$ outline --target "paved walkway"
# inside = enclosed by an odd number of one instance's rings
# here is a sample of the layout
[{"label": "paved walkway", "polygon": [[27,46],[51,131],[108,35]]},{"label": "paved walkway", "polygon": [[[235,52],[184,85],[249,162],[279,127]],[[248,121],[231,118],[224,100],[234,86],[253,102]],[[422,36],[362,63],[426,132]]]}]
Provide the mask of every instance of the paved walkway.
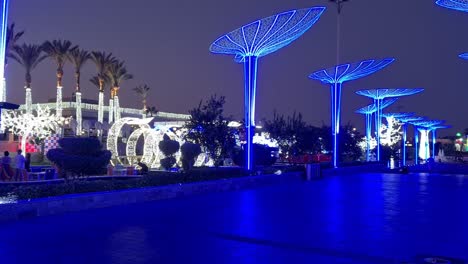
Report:
[{"label": "paved walkway", "polygon": [[87,263],[140,263],[267,264],[286,263],[290,264],[377,263],[401,263],[405,260],[412,260],[418,255],[439,255],[468,260],[468,176],[366,174],[325,178],[318,181],[257,189],[248,191],[220,193],[152,203],[87,211],[57,216],[30,219],[0,226],[0,263]]}]

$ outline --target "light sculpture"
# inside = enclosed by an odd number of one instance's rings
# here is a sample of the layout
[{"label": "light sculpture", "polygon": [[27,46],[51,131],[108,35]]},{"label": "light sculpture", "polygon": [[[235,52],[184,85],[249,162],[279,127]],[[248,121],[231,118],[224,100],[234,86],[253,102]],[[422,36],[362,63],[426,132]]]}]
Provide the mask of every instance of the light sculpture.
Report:
[{"label": "light sculpture", "polygon": [[19,111],[5,111],[5,113],[2,120],[5,127],[11,129],[12,133],[21,137],[21,148],[24,154],[26,152],[26,141],[28,137],[34,137],[42,141],[60,129],[62,122],[62,118],[57,116],[51,112],[49,108],[36,107],[35,112]]},{"label": "light sculpture", "polygon": [[246,135],[246,170],[253,170],[253,159],[252,142],[255,126],[255,104],[256,92],[258,59],[276,51],[288,45],[297,39],[314,25],[320,17],[324,11],[326,7],[315,7],[311,8],[288,11],[253,22],[218,38],[210,47],[211,53],[234,55],[236,62],[244,63],[244,104]]},{"label": "light sculpture", "polygon": [[98,97],[98,122],[103,123],[104,109],[104,92],[101,92],[100,90]]},{"label": "light sculpture", "polygon": [[6,45],[7,34],[8,20],[8,6],[9,0],[1,0],[0,3],[1,7],[0,12],[0,98],[1,102],[6,101],[6,82],[4,74],[5,70]]},{"label": "light sculpture", "polygon": [[[415,148],[416,148],[415,155],[416,153],[415,163],[418,164],[419,162],[418,157],[424,160],[426,160],[430,157],[429,140],[429,133],[432,127],[441,125],[444,121],[436,120],[422,120],[420,121],[415,121],[411,122],[415,127],[415,143],[416,141]],[[421,134],[421,138],[419,142],[418,141],[418,130]],[[418,143],[419,143],[419,148],[418,150]]]},{"label": "light sculpture", "polygon": [[[377,108],[375,104],[372,104],[365,107],[359,109],[355,112],[357,113],[365,115],[366,121],[366,127],[365,125],[366,133],[366,161],[370,161],[370,151],[371,149],[370,144],[372,137],[371,135],[372,131],[372,117],[373,113],[375,113]],[[394,103],[399,99],[397,98],[391,98],[384,100],[382,104],[382,108],[386,108]]]},{"label": "light sculpture", "polygon": [[407,127],[409,122],[418,121],[420,121],[424,119],[423,117],[411,116],[407,116],[405,117],[398,117],[397,120],[402,123],[402,127],[403,131],[402,140],[403,144],[402,149],[402,165],[405,166],[406,166],[406,152],[407,132]]},{"label": "light sculpture", "polygon": [[437,0],[436,3],[437,5],[450,9],[458,10],[459,11],[468,12],[468,0]]},{"label": "light sculpture", "polygon": [[[415,113],[409,112],[397,112],[399,113],[392,112],[394,113],[388,112],[390,113],[383,113],[382,116],[386,119],[387,123],[387,136],[386,134],[387,142],[383,144],[386,144],[392,146],[398,142],[402,139],[400,136],[400,128],[399,126],[397,131],[396,132],[393,128],[395,124],[400,125],[402,125],[398,121],[399,118],[403,118],[413,116],[415,115]],[[395,131],[396,133],[397,136],[395,136]]]},{"label": "light sculpture", "polygon": [[[398,97],[407,96],[419,93],[425,90],[421,88],[409,89],[405,88],[391,89],[381,88],[383,89],[378,89],[362,90],[355,92],[358,94],[373,99],[375,104],[377,108],[375,121],[376,131],[380,131],[382,122],[382,101],[386,98],[391,98]],[[377,145],[377,160],[380,161],[380,133],[376,133]]]},{"label": "light sculpture", "polygon": [[[118,154],[118,138],[124,125],[131,125],[140,127],[148,127],[148,124],[154,119],[152,118],[141,119],[137,118],[121,118],[121,119],[115,122],[109,130],[107,140],[107,148],[112,154],[112,159],[117,159],[119,155]],[[120,159],[119,162],[121,162]]]},{"label": "light sculpture", "polygon": [[341,97],[342,84],[345,82],[365,77],[374,73],[384,68],[393,62],[393,57],[381,60],[367,60],[352,64],[345,64],[336,66],[332,68],[321,70],[311,74],[308,78],[320,81],[325,84],[330,85],[331,89],[331,122],[333,142],[333,165],[336,169],[338,165],[338,141],[340,125]]}]

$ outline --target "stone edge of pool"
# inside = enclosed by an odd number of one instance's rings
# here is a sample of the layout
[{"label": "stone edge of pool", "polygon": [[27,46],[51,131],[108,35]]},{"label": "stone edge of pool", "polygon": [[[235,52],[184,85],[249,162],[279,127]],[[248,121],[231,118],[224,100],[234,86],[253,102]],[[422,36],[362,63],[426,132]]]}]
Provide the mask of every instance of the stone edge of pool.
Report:
[{"label": "stone edge of pool", "polygon": [[200,194],[231,191],[291,182],[298,182],[303,180],[303,172],[294,172],[277,175],[264,175],[239,178],[235,178],[185,184],[176,184],[172,185],[131,189],[108,192],[102,192],[75,194],[46,198],[35,199],[28,201],[20,201],[15,203],[3,204],[0,205],[0,222],[6,222],[41,216],[45,216],[80,211],[89,209],[93,209],[147,202],[176,198]]}]

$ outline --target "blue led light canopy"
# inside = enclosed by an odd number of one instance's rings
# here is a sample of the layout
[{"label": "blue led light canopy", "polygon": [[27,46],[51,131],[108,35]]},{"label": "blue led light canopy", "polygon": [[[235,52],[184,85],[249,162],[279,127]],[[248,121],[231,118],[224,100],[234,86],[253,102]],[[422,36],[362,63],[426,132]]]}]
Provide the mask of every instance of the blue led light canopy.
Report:
[{"label": "blue led light canopy", "polygon": [[222,36],[213,42],[209,49],[212,53],[234,55],[235,61],[244,63],[244,78],[245,82],[244,99],[244,103],[246,134],[246,145],[245,149],[246,157],[246,166],[247,170],[253,170],[253,159],[252,142],[255,126],[255,108],[256,86],[258,59],[261,57],[276,51],[283,47],[288,45],[297,39],[314,25],[318,20],[324,11],[326,7],[315,7],[311,8],[288,11],[253,22]]},{"label": "blue led light canopy", "polygon": [[460,54],[459,57],[460,58],[466,60],[468,60],[468,53],[462,53],[464,54]]},{"label": "blue led light canopy", "polygon": [[323,83],[331,86],[331,122],[333,142],[333,165],[336,169],[338,165],[338,141],[340,122],[341,100],[341,91],[343,83],[349,81],[365,77],[382,69],[390,64],[395,60],[392,58],[386,58],[388,59],[376,60],[367,60],[351,64],[344,64],[312,73],[309,77],[310,79],[317,80]]},{"label": "blue led light canopy", "polygon": [[384,88],[376,89],[362,90],[355,92],[358,94],[373,99],[377,107],[375,124],[376,122],[376,128],[377,150],[377,160],[380,161],[380,131],[381,125],[382,119],[381,121],[382,111],[382,102],[385,98],[389,98],[407,96],[419,93],[425,89],[420,88],[412,89],[404,88],[390,89]]},{"label": "blue led light canopy", "polygon": [[[375,104],[371,104],[367,106],[359,109],[355,112],[357,113],[365,115],[366,121],[366,161],[370,161],[370,144],[372,128],[372,114],[376,112],[377,108]],[[382,104],[382,108],[385,108],[396,102],[399,98],[388,98],[390,99],[385,99]]]},{"label": "blue led light canopy", "polygon": [[432,135],[432,158],[435,158],[435,151],[436,135],[436,131],[439,129],[446,129],[452,127],[448,125],[435,125],[430,128]]},{"label": "blue led light canopy", "polygon": [[406,166],[406,151],[407,133],[407,129],[409,122],[420,121],[424,119],[424,117],[412,116],[407,116],[405,117],[401,117],[397,118],[398,121],[402,123],[402,127],[403,131],[402,140],[403,144],[402,151],[402,165],[405,166]]},{"label": "blue led light canopy", "polygon": [[437,5],[450,9],[458,10],[459,11],[468,12],[468,0],[437,0],[436,3]]},{"label": "blue led light canopy", "polygon": [[[429,141],[429,132],[431,131],[432,127],[439,126],[445,121],[437,120],[423,120],[421,121],[417,121],[409,122],[415,126],[415,141],[416,139],[415,149],[418,150],[418,144],[417,139],[418,139],[417,135],[418,131],[421,133],[421,137],[419,145],[419,153],[417,152],[415,153],[417,158],[418,157],[426,161],[430,156]],[[415,157],[415,162],[418,163],[418,159],[416,158]]]}]

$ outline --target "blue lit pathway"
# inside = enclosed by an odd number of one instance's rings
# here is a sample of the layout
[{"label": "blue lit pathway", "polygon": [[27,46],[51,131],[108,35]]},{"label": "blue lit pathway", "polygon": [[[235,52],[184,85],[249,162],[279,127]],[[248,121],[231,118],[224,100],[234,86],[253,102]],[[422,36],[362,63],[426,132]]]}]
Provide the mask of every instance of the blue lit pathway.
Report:
[{"label": "blue lit pathway", "polygon": [[439,255],[468,259],[468,176],[386,175],[369,174],[349,176],[333,177],[318,181],[257,189],[248,191],[212,194],[174,200],[82,212],[58,216],[31,219],[0,226],[0,263],[103,263],[224,263],[241,264],[256,263],[327,263],[399,263],[421,254]]}]

